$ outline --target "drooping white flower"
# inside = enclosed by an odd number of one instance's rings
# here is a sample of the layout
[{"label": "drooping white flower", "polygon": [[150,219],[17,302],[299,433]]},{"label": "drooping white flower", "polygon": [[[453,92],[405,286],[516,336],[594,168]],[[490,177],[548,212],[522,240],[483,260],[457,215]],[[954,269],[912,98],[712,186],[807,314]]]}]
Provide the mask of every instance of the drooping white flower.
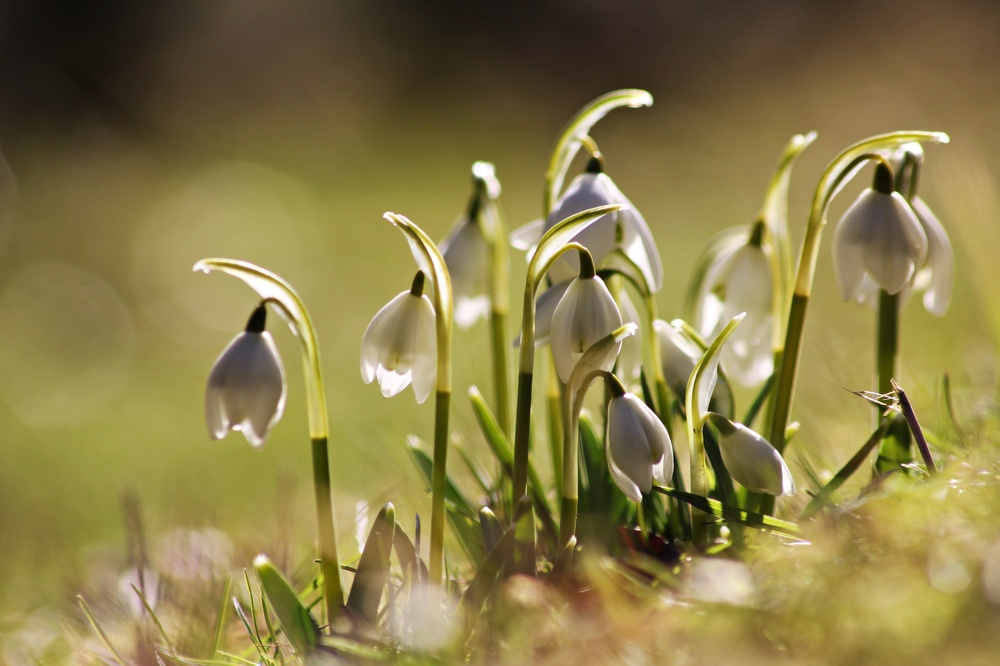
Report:
[{"label": "drooping white flower", "polygon": [[678,398],[683,400],[689,378],[703,352],[697,345],[682,334],[680,330],[663,320],[657,319],[653,324],[658,337],[660,354],[663,373],[667,384]]},{"label": "drooping white flower", "polygon": [[612,382],[609,386],[613,395],[608,406],[607,424],[605,444],[607,461],[613,481],[626,496],[635,501],[641,501],[643,493],[650,493],[654,478],[658,483],[666,484],[673,474],[673,452],[668,432],[656,414],[636,395],[626,392]]},{"label": "drooping white flower", "polygon": [[361,355],[361,374],[365,384],[377,379],[384,397],[394,397],[412,383],[417,403],[424,403],[435,384],[437,355],[435,311],[430,299],[423,293],[424,275],[419,271],[410,290],[398,294],[378,312],[369,324],[363,336]]},{"label": "drooping white flower", "polygon": [[779,452],[763,437],[751,429],[741,424],[733,422],[719,414],[711,413],[707,416],[719,431],[719,448],[724,463],[732,478],[751,491],[779,496],[795,495],[795,485],[790,470]]},{"label": "drooping white flower", "polygon": [[[703,350],[680,329],[665,321],[657,319],[653,325],[658,337],[661,365],[666,382],[681,404],[685,401],[687,383],[697,363],[703,355]],[[703,396],[699,396],[699,403],[703,410],[711,409],[725,413],[732,413],[733,399],[731,387],[727,381],[719,381],[717,369],[711,369],[708,379],[702,385]]]},{"label": "drooping white flower", "polygon": [[[644,340],[641,329],[637,326],[635,334],[624,339],[617,360],[617,373],[627,386],[633,387],[640,383],[643,363],[643,346]],[[635,323],[640,321],[640,316],[636,307],[625,290],[621,290],[618,297],[618,305],[624,322],[631,322]]]},{"label": "drooping white flower", "polygon": [[242,432],[249,443],[258,448],[262,446],[270,429],[281,418],[286,395],[285,377],[282,362],[272,338],[265,330],[266,318],[266,306],[262,303],[249,318],[245,331],[237,335],[215,361],[208,378],[205,396],[205,414],[207,426],[212,439],[221,439],[231,430]]},{"label": "drooping white flower", "polygon": [[478,221],[473,216],[463,215],[456,222],[449,234],[440,245],[442,255],[447,265],[451,280],[454,303],[454,322],[461,328],[466,329],[490,312],[490,301],[487,291],[490,254],[489,244]]},{"label": "drooping white flower", "polygon": [[[650,289],[655,292],[662,286],[662,264],[654,239],[644,218],[600,167],[598,160],[592,160],[587,172],[579,175],[572,181],[545,221],[538,220],[513,232],[511,239],[513,246],[529,251],[540,239],[543,234],[565,218],[595,207],[611,204],[625,204],[628,208],[599,218],[571,239],[590,250],[596,264],[600,266],[608,255],[618,248],[625,253],[639,268]],[[549,275],[554,283],[571,279],[579,272],[579,259],[575,253],[566,253],[550,268]]]},{"label": "drooping white flower", "polygon": [[924,265],[928,251],[928,238],[916,215],[901,195],[893,191],[891,171],[880,163],[877,167],[873,187],[865,190],[846,212],[836,227],[833,241],[834,267],[843,300],[865,299],[866,278],[888,294],[895,294],[911,283],[917,271]]},{"label": "drooping white flower", "polygon": [[586,350],[598,341],[622,326],[622,318],[618,307],[603,280],[594,274],[592,261],[589,266],[585,265],[580,276],[572,281],[553,312],[549,339],[558,375],[563,382],[568,382],[574,367]]},{"label": "drooping white flower", "polygon": [[773,373],[773,353],[771,343],[773,312],[774,280],[770,261],[758,238],[732,248],[726,248],[708,269],[701,288],[695,324],[701,335],[707,339],[716,337],[733,317],[745,311],[746,316],[722,350],[721,362],[728,376],[745,386],[758,386]]}]

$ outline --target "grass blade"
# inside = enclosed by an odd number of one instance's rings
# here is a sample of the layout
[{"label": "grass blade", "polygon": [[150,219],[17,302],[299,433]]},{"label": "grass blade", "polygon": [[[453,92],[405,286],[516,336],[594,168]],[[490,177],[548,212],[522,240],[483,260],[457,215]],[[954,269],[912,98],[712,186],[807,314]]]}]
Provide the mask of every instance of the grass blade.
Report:
[{"label": "grass blade", "polygon": [[314,620],[302,604],[297,595],[284,577],[264,555],[258,555],[254,562],[254,567],[263,589],[275,614],[281,623],[283,632],[293,648],[299,655],[304,657],[314,650],[319,643],[320,631]]},{"label": "grass blade", "polygon": [[100,626],[88,605],[82,595],[77,595],[77,601],[91,626],[100,637],[105,646],[113,655],[117,663],[121,666],[127,666],[125,661],[114,647],[106,634]]},{"label": "grass blade", "polygon": [[715,500],[666,487],[654,486],[654,490],[685,502],[696,508],[725,522],[736,523],[754,528],[773,532],[797,539],[801,538],[801,531],[798,525],[763,514],[744,510]]}]

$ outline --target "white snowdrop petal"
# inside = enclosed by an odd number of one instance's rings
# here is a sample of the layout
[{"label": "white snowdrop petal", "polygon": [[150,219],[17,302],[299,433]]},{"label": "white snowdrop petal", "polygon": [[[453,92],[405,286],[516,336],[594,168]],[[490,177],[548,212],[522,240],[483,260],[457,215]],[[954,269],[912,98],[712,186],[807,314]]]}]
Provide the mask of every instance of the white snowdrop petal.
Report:
[{"label": "white snowdrop petal", "polygon": [[606,444],[606,459],[612,479],[615,484],[624,495],[634,501],[641,501],[642,496],[638,485],[622,472],[617,466],[612,457],[612,448]]},{"label": "white snowdrop petal", "polygon": [[653,462],[649,442],[645,434],[638,406],[645,406],[633,395],[627,395],[612,399],[608,408],[606,443],[611,459],[620,472],[626,477],[643,493],[648,493],[652,487],[652,466]]},{"label": "white snowdrop petal", "polygon": [[603,281],[597,277],[573,280],[553,312],[550,341],[559,378],[564,382],[568,382],[577,361],[589,347],[622,325],[621,315],[615,302]]},{"label": "white snowdrop petal", "polygon": [[417,402],[424,402],[434,384],[436,369],[436,337],[434,308],[426,294],[418,297],[406,290],[395,297],[378,312],[366,330],[362,345],[362,378],[370,383],[372,375],[378,380],[382,394],[387,397],[395,396],[413,382]]},{"label": "white snowdrop petal", "polygon": [[653,325],[657,334],[660,347],[662,369],[667,383],[677,396],[683,396],[685,392],[687,383],[701,353],[695,345],[681,334],[677,329],[664,320],[656,320]]},{"label": "white snowdrop petal", "polygon": [[776,449],[760,435],[741,424],[733,423],[734,432],[720,434],[720,450],[725,466],[735,480],[751,491],[777,495],[790,495],[795,493],[794,482],[786,463]]},{"label": "white snowdrop petal", "polygon": [[953,287],[954,255],[950,240],[941,223],[936,216],[920,197],[913,197],[911,205],[926,234],[928,241],[928,251],[926,263],[921,272],[925,277],[926,285],[919,285],[925,288],[923,302],[926,309],[936,316],[943,316],[949,307]]},{"label": "white snowdrop petal", "polygon": [[206,422],[212,439],[221,439],[230,429],[243,432],[249,442],[256,447],[262,446],[271,426],[279,420],[283,410],[285,397],[285,377],[279,354],[268,332],[244,332],[236,336],[217,359],[210,373],[206,388],[205,407]]}]

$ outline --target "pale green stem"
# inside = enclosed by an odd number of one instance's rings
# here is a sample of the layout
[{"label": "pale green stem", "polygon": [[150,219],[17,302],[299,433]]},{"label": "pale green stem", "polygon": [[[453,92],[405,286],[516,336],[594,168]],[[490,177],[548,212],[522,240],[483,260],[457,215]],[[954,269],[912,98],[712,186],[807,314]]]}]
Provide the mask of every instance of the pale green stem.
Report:
[{"label": "pale green stem", "polygon": [[574,241],[564,245],[555,252],[540,272],[535,281],[529,278],[526,282],[523,302],[521,335],[519,349],[519,366],[515,429],[514,454],[514,467],[512,475],[512,506],[516,506],[519,501],[526,493],[527,485],[530,430],[530,418],[532,399],[535,350],[535,291],[539,280],[559,256],[568,251],[587,252],[586,248]]},{"label": "pale green stem", "polygon": [[[340,563],[337,545],[329,457],[328,434],[328,418],[318,348],[312,323],[303,306],[305,325],[299,338],[302,343],[308,413],[310,429],[315,500],[317,509],[320,562],[323,579],[328,622],[332,622],[340,615],[344,601],[343,586],[340,575]],[[266,299],[280,309],[285,309],[281,302],[273,299]],[[285,311],[285,318],[290,321],[290,314]]]},{"label": "pale green stem", "polygon": [[553,357],[550,353],[546,375],[546,398],[551,460],[557,496],[562,496],[563,480],[559,471],[563,466],[563,441],[566,424],[564,417],[566,395],[565,388],[559,380]]},{"label": "pale green stem", "polygon": [[416,261],[433,281],[437,356],[435,421],[432,483],[432,502],[430,559],[428,564],[429,582],[432,586],[440,587],[443,581],[445,506],[445,499],[447,484],[447,450],[452,373],[451,368],[453,305],[452,287],[446,264],[437,247],[421,228],[404,216],[389,212],[383,216],[404,233]]},{"label": "pale green stem", "polygon": [[510,406],[510,391],[508,358],[510,341],[507,325],[507,319],[509,310],[508,281],[509,260],[508,260],[506,227],[499,207],[492,199],[483,202],[484,210],[492,213],[494,226],[492,230],[490,241],[491,251],[490,255],[491,269],[490,300],[491,304],[490,327],[497,420],[503,432],[509,436],[511,423]]},{"label": "pale green stem", "polygon": [[436,391],[432,484],[431,540],[430,544],[429,581],[435,585],[441,585],[443,573],[443,557],[444,529],[446,521],[445,502],[447,482],[448,429],[451,391],[439,389]]},{"label": "pale green stem", "polygon": [[[886,396],[894,391],[894,380],[898,379],[899,357],[898,345],[899,341],[899,315],[901,303],[898,294],[889,294],[884,290],[879,290],[876,358],[877,376],[877,392]],[[890,428],[880,446],[874,472],[877,476],[881,470],[894,469],[902,462],[908,462],[911,458],[909,446],[909,438],[894,435],[894,429]],[[893,415],[883,417],[881,406],[875,405],[875,418],[876,426],[882,418],[893,419]]]}]

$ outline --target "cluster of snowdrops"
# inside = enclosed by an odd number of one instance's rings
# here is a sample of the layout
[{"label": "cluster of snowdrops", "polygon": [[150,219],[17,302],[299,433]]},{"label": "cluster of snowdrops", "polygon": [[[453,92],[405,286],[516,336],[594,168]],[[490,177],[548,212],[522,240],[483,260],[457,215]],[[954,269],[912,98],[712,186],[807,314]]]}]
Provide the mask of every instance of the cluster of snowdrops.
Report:
[{"label": "cluster of snowdrops", "polygon": [[[590,554],[643,554],[644,566],[681,567],[684,555],[739,548],[755,533],[800,538],[796,521],[774,517],[774,497],[796,494],[796,483],[783,455],[795,428],[789,426],[802,334],[824,225],[832,198],[858,173],[873,173],[871,182],[836,225],[832,241],[836,279],[844,299],[872,305],[878,319],[877,386],[870,394],[885,411],[859,460],[875,459],[875,474],[936,467],[898,383],[898,312],[915,292],[930,312],[943,315],[950,297],[953,259],[947,234],[917,192],[924,144],[948,141],[942,133],[913,131],[876,135],[849,147],[833,159],[818,183],[799,253],[794,252],[787,223],[787,196],[793,163],[816,135],[796,135],[788,142],[754,223],[717,234],[698,259],[682,319],[660,319],[655,300],[663,280],[660,252],[644,218],[613,181],[591,131],[611,109],[649,106],[653,98],[642,90],[621,90],[595,99],[570,120],[556,142],[544,179],[544,210],[538,221],[508,233],[500,203],[501,187],[491,163],[479,162],[472,167],[473,191],[466,210],[443,241],[436,244],[417,224],[394,212],[384,216],[406,238],[416,262],[415,273],[399,277],[411,284],[378,311],[363,334],[360,377],[391,398],[411,385],[418,404],[434,394],[435,426],[430,449],[410,449],[431,493],[430,538],[425,557],[420,532],[398,525],[391,503],[376,518],[347,592],[338,552],[327,448],[327,417],[316,335],[302,299],[284,279],[250,263],[227,259],[203,259],[195,269],[228,273],[245,281],[261,297],[245,328],[220,355],[209,375],[205,403],[208,430],[215,440],[236,429],[258,448],[283,412],[286,379],[279,352],[265,328],[268,309],[280,315],[301,342],[305,368],[318,522],[318,568],[311,586],[296,590],[264,555],[254,565],[276,623],[266,640],[255,640],[259,658],[272,662],[283,648],[307,660],[346,650],[344,640],[364,629],[368,648],[387,654],[403,649],[459,654],[470,646],[499,579],[520,573],[564,585],[581,585],[578,561]],[[463,473],[476,479],[481,499],[470,500],[449,477],[452,335],[485,317],[493,366],[489,401],[473,386],[468,396],[499,475],[463,452]],[[512,340],[508,332],[509,247],[528,253],[519,336]],[[815,492],[798,518],[820,511],[858,463]],[[755,398],[737,414],[733,383]],[[537,457],[548,456],[553,478],[541,477]],[[584,169],[570,179],[569,170],[582,150]]]}]

